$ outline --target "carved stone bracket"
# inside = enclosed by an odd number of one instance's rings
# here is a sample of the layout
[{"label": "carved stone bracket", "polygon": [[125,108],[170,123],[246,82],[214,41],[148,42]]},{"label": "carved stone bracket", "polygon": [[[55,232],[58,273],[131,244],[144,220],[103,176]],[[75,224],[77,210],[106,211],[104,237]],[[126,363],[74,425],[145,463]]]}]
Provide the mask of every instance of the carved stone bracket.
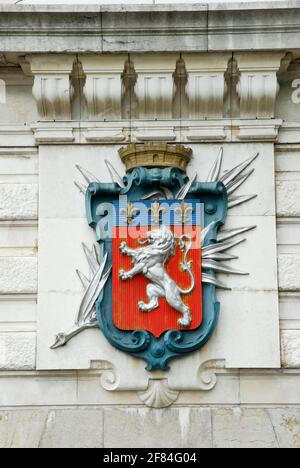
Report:
[{"label": "carved stone bracket", "polygon": [[[210,54],[199,53],[173,54],[134,54],[129,57],[125,54],[108,55],[104,54],[83,54],[78,57],[83,83],[83,94],[85,99],[88,121],[107,122],[127,121],[133,123],[138,123],[137,141],[146,141],[150,139],[174,141],[175,136],[171,132],[159,132],[145,128],[145,122],[188,120],[190,126],[193,121],[202,122],[234,117],[249,120],[274,118],[276,98],[279,88],[277,78],[288,70],[291,57],[281,52],[260,53],[242,52],[233,55],[216,53]],[[27,62],[22,62],[23,72],[34,76],[33,94],[36,101],[40,119],[46,121],[71,121],[71,101],[75,92],[70,78],[73,71],[74,55],[57,54],[26,56]],[[219,140],[226,139],[223,130],[212,125],[211,129],[194,128],[188,137],[188,141]],[[105,141],[106,137],[100,131],[98,136],[94,131],[91,137],[91,142]],[[77,102],[80,85],[74,83],[77,91]],[[116,131],[108,136],[110,142],[116,133]]]},{"label": "carved stone bracket", "polygon": [[210,391],[217,385],[217,372],[224,372],[225,365],[225,361],[221,360],[209,360],[204,362],[198,367],[198,371],[195,370],[195,377],[192,381],[188,381],[183,385],[170,385],[169,379],[163,376],[161,372],[152,372],[149,378],[147,387],[141,390],[138,387],[140,386],[138,382],[131,383],[122,377],[114,367],[103,370],[100,380],[101,385],[106,391],[113,392],[133,392],[137,394],[139,398],[146,406],[157,409],[169,407],[176,402],[179,397],[181,392],[202,391]]},{"label": "carved stone bracket", "polygon": [[82,64],[83,70],[86,76],[86,80],[83,91],[89,113],[90,120],[97,119],[102,120],[113,119],[111,120],[121,119],[122,115],[121,107],[122,85],[121,75],[123,71],[127,55],[82,55],[78,57]]},{"label": "carved stone bracket", "polygon": [[192,119],[223,118],[223,104],[225,92],[225,75],[231,55],[229,54],[185,54],[183,57],[188,75],[189,116]]},{"label": "carved stone bracket", "polygon": [[137,74],[137,81],[135,89],[138,101],[139,114],[139,118],[160,119],[167,119],[172,118],[172,108],[174,89],[173,75],[175,70],[177,55],[139,55],[133,56],[134,67]]},{"label": "carved stone bracket", "polygon": [[31,73],[34,75],[33,95],[36,101],[39,115],[42,120],[71,120],[71,102],[74,92],[73,88],[71,84],[70,76],[72,72],[75,56],[62,54],[63,55],[56,55],[36,55],[25,57],[30,64]]}]

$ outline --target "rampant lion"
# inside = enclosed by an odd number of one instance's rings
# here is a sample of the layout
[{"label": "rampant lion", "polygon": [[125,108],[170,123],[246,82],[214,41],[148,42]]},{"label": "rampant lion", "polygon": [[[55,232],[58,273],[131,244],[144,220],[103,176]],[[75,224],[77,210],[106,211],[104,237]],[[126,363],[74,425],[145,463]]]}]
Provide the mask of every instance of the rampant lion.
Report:
[{"label": "rampant lion", "polygon": [[[165,269],[165,265],[169,258],[175,254],[176,242],[175,235],[165,226],[161,228],[147,232],[147,240],[139,243],[148,244],[144,247],[135,249],[128,248],[126,241],[120,244],[120,249],[123,254],[132,257],[133,268],[129,271],[120,270],[119,275],[122,280],[128,280],[141,273],[152,282],[147,285],[147,295],[149,299],[148,303],[141,301],[138,303],[139,311],[149,312],[155,309],[159,306],[159,299],[164,297],[170,306],[183,315],[178,321],[178,324],[183,327],[187,327],[191,324],[192,319],[189,307],[183,303],[181,296],[191,293],[195,285],[195,280],[191,268],[191,261],[187,261],[187,256],[191,246],[191,240],[189,236],[182,235],[179,240],[179,246],[183,252],[185,249],[184,262],[180,264],[182,271],[187,271],[190,275],[192,283],[189,289],[185,290],[181,289],[169,275]],[[183,239],[190,241],[187,247]]]}]

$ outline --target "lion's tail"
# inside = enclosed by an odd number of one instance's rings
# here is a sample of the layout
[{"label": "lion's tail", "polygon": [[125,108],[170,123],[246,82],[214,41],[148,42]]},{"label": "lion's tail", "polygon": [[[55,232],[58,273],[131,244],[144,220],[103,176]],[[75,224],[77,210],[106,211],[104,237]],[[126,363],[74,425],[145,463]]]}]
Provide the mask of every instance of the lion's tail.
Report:
[{"label": "lion's tail", "polygon": [[[185,272],[185,271],[189,273],[191,280],[191,286],[187,289],[186,290],[179,288],[180,289],[180,293],[184,295],[190,294],[193,290],[195,286],[195,278],[191,267],[192,263],[192,261],[187,259],[189,251],[190,251],[192,245],[192,241],[190,236],[186,235],[182,235],[179,240],[179,245],[180,249],[184,252],[183,261],[180,265],[181,266],[181,270]],[[187,240],[187,242],[184,241]]]}]

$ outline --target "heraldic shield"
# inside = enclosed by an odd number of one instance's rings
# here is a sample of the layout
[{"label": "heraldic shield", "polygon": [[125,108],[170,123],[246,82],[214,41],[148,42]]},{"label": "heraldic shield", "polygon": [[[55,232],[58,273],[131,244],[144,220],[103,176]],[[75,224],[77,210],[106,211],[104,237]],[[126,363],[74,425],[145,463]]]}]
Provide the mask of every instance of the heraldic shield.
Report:
[{"label": "heraldic shield", "polygon": [[224,223],[227,209],[227,190],[221,182],[199,183],[194,178],[190,179],[184,174],[192,152],[183,146],[155,145],[133,145],[122,150],[120,154],[127,167],[127,176],[118,183],[110,184],[90,183],[86,195],[87,210],[89,224],[96,230],[97,240],[101,245],[103,256],[107,255],[107,265],[112,265],[111,273],[97,302],[96,308],[99,327],[112,345],[123,351],[146,360],[148,370],[156,368],[167,369],[170,359],[197,350],[206,343],[217,324],[219,309],[213,282],[204,282],[201,264],[201,250],[206,245],[216,242],[217,229]]},{"label": "heraldic shield", "polygon": [[119,330],[146,330],[157,338],[169,330],[192,330],[198,328],[202,322],[201,252],[202,205],[193,200],[180,202],[176,200],[172,201],[154,200],[115,204],[115,221],[113,231],[113,272],[112,321]]},{"label": "heraldic shield", "polygon": [[52,349],[62,346],[82,331],[91,328],[99,328],[111,344],[122,351],[146,360],[148,371],[157,368],[168,370],[168,361],[199,349],[208,341],[217,324],[220,308],[216,295],[216,288],[230,289],[215,276],[218,272],[237,275],[247,274],[230,266],[226,262],[237,258],[228,251],[246,239],[236,237],[256,227],[252,226],[230,229],[221,229],[225,222],[228,209],[251,200],[257,195],[234,195],[255,170],[247,171],[259,154],[251,157],[232,169],[222,172],[222,148],[205,182],[198,182],[196,173],[190,179],[186,174],[186,168],[192,156],[191,150],[183,146],[149,142],[145,144],[135,144],[120,149],[119,153],[126,168],[126,175],[121,178],[110,162],[105,161],[112,183],[103,183],[84,168],[76,166],[88,184],[75,183],[81,192],[85,194],[88,224],[95,230],[98,247],[92,251],[84,244],[84,250],[91,272],[90,279],[78,271],[79,278],[85,290],[74,325],[66,332],[58,334]]}]

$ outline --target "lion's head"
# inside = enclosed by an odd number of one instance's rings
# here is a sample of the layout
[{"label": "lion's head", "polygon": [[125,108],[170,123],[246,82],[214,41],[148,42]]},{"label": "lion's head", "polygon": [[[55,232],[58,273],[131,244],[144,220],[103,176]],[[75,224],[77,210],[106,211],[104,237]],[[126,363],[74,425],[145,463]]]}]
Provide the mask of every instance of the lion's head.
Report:
[{"label": "lion's head", "polygon": [[148,244],[140,250],[138,255],[137,262],[142,261],[146,258],[154,254],[159,254],[163,255],[165,260],[175,253],[176,241],[174,234],[165,225],[160,228],[156,229],[147,232],[147,240],[139,243],[144,244]]}]

